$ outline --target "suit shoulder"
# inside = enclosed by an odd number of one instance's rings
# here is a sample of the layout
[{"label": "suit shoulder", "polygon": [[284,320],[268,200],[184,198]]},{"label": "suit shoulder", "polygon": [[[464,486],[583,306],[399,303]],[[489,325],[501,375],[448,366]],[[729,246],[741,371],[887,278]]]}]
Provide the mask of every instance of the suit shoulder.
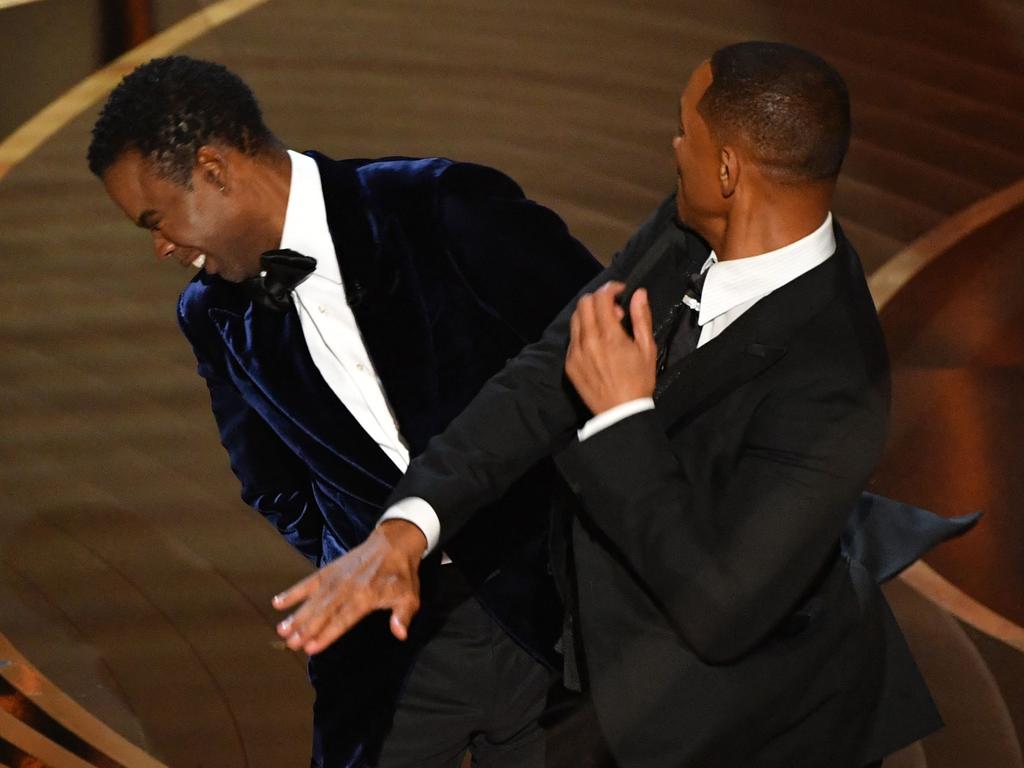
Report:
[{"label": "suit shoulder", "polygon": [[365,184],[373,189],[428,187],[444,195],[474,196],[484,194],[492,197],[511,198],[523,198],[524,194],[521,186],[506,174],[492,167],[469,162],[463,162],[441,157],[419,158],[390,157],[368,162],[358,168],[358,173]]},{"label": "suit shoulder", "polygon": [[408,192],[419,189],[435,187],[438,180],[453,163],[450,159],[438,157],[420,158],[398,157],[385,157],[363,163],[355,169],[363,188],[378,197],[392,193]]},{"label": "suit shoulder", "polygon": [[442,193],[468,195],[486,194],[492,197],[512,199],[524,198],[525,194],[519,184],[505,173],[492,167],[466,162],[450,162],[439,177]]}]

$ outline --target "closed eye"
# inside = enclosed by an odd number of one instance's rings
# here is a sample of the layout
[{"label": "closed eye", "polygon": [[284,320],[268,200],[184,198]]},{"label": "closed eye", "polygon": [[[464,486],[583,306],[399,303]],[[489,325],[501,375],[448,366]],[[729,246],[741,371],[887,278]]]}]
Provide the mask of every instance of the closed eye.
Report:
[{"label": "closed eye", "polygon": [[136,222],[137,226],[144,229],[151,230],[159,229],[160,223],[161,223],[157,211],[150,209],[140,214]]}]

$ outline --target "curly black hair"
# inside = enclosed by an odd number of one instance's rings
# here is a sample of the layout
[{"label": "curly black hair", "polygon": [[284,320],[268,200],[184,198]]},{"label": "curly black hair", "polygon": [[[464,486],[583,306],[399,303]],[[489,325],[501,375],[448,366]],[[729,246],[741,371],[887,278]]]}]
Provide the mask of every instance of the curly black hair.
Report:
[{"label": "curly black hair", "polygon": [[171,56],[150,60],[125,77],[109,96],[93,128],[87,157],[90,170],[100,178],[125,151],[135,150],[151,161],[161,176],[189,187],[198,149],[215,140],[251,155],[280,144],[264,124],[260,108],[251,90],[239,77],[220,64],[184,56]]},{"label": "curly black hair", "polygon": [[794,46],[775,42],[752,41],[726,46],[711,57],[712,81],[698,106],[714,136],[721,142],[737,140],[744,142],[764,169],[783,182],[793,183],[834,179],[838,174],[850,142],[851,128],[850,104],[846,84],[837,70],[817,55]]}]

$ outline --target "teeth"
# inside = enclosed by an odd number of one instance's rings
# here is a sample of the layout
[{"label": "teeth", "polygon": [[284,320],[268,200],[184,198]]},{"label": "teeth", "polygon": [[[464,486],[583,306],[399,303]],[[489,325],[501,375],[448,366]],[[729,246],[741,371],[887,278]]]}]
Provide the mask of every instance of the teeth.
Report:
[{"label": "teeth", "polygon": [[206,258],[206,254],[201,253],[191,262],[192,266],[198,269],[202,269],[205,263]]}]

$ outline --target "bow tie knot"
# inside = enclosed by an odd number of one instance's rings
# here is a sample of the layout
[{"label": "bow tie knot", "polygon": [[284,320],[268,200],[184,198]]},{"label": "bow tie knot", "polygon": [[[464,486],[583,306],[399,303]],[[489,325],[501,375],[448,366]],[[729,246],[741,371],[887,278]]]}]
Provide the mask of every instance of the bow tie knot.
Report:
[{"label": "bow tie knot", "polygon": [[245,281],[243,284],[253,300],[276,312],[286,312],[292,305],[291,292],[315,270],[316,260],[290,249],[280,249],[264,252],[260,259],[261,270],[258,276]]}]

